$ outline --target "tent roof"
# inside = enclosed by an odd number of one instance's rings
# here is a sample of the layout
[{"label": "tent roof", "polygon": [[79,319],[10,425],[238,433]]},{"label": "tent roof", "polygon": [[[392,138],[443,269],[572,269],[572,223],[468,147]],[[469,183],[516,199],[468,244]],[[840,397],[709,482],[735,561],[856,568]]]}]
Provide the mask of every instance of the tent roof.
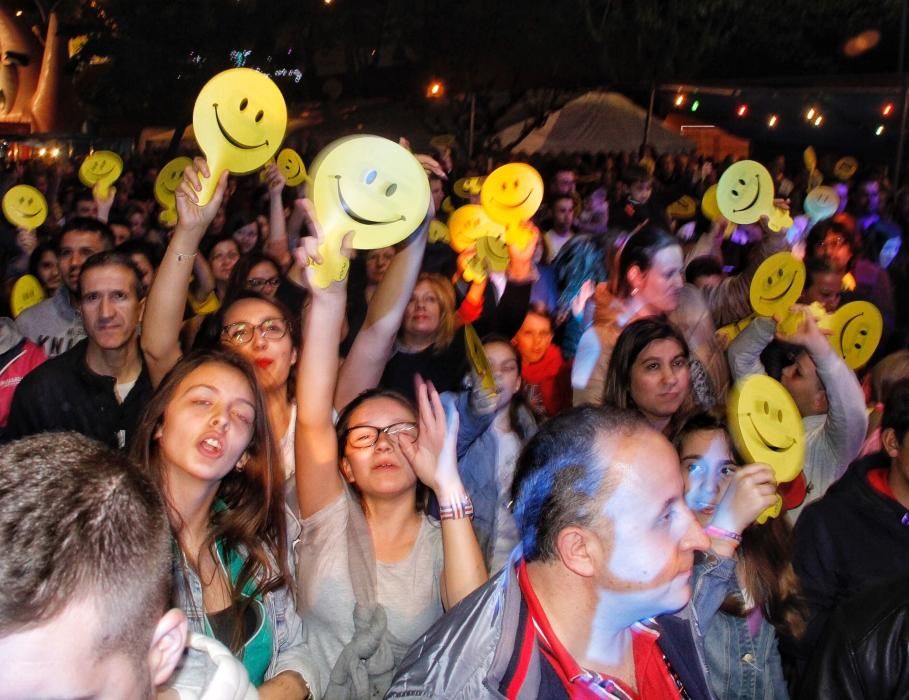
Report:
[{"label": "tent roof", "polygon": [[[643,137],[646,111],[624,96],[616,92],[590,91],[572,100],[559,110],[551,114],[543,125],[535,129],[511,150],[516,153],[539,154],[577,153],[633,150],[639,147]],[[690,141],[664,126],[658,118],[654,118],[651,124],[648,140],[659,152],[690,151],[693,145]],[[502,129],[498,136],[501,144],[507,144],[518,138],[523,126],[521,122]]]}]

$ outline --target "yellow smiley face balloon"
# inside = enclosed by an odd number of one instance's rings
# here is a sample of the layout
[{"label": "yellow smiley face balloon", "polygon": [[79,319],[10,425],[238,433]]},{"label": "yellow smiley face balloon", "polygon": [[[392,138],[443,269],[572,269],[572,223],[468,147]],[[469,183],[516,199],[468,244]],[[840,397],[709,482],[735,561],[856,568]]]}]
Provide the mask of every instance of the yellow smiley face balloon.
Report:
[{"label": "yellow smiley face balloon", "polygon": [[474,372],[479,378],[484,389],[488,392],[494,395],[496,388],[494,374],[482,343],[477,333],[472,324],[466,324],[464,336],[468,359]]},{"label": "yellow smiley face balloon", "polygon": [[858,169],[858,162],[854,157],[849,156],[838,159],[834,167],[834,174],[840,181],[845,182],[851,180],[854,176]]},{"label": "yellow smiley face balloon", "polygon": [[307,178],[307,172],[304,164],[300,156],[293,149],[285,148],[280,151],[276,158],[276,165],[284,177],[287,185],[295,187],[303,183]]},{"label": "yellow smiley face balloon", "polygon": [[811,146],[808,146],[803,153],[803,159],[806,169],[809,174],[816,170],[817,162],[817,157],[815,149]]},{"label": "yellow smiley face balloon", "polygon": [[482,206],[469,204],[458,208],[449,219],[448,225],[451,247],[457,252],[461,252],[474,245],[477,240],[484,237],[503,237],[505,230],[503,226],[491,220]]},{"label": "yellow smiley face balloon", "polygon": [[[357,249],[370,249],[390,246],[401,241],[417,228],[425,216],[429,205],[430,191],[428,178],[421,164],[409,151],[393,141],[373,135],[358,135],[341,139],[330,144],[317,156],[312,165],[308,190],[327,240],[337,241],[321,252],[325,263],[317,267],[317,282],[326,281],[326,285],[341,272],[339,265],[343,265],[332,252],[346,233],[353,231],[352,246]],[[319,268],[326,272],[323,278]]]},{"label": "yellow smiley face balloon", "polygon": [[788,252],[783,251],[770,256],[757,269],[752,280],[750,290],[750,299],[752,307],[757,314],[762,316],[787,315],[790,307],[800,298],[805,283],[806,275],[804,263]]},{"label": "yellow smiley face balloon", "polygon": [[762,164],[751,160],[744,160],[733,163],[718,180],[716,194],[718,207],[723,216],[730,221],[737,224],[749,224],[757,222],[762,215],[770,216],[774,208],[773,203],[774,186],[770,174]]},{"label": "yellow smiley face balloon", "polygon": [[187,157],[178,157],[168,162],[161,168],[155,181],[153,189],[156,200],[163,209],[158,218],[160,223],[168,227],[175,225],[177,221],[175,192],[182,181],[185,168],[192,164],[192,160]]},{"label": "yellow smiley face balloon", "polygon": [[835,214],[840,204],[840,199],[838,194],[833,188],[825,186],[819,186],[812,189],[806,196],[803,204],[805,212],[814,223],[829,218]]},{"label": "yellow smiley face balloon", "polygon": [[692,197],[685,195],[668,206],[666,212],[671,218],[679,220],[687,220],[692,218],[696,215],[698,203]]},{"label": "yellow smiley face balloon", "polygon": [[26,309],[37,304],[45,299],[45,294],[39,280],[35,277],[31,275],[23,275],[17,280],[12,289],[10,299],[10,305],[13,318],[16,318]]},{"label": "yellow smiley face balloon", "polygon": [[873,304],[863,301],[855,301],[845,305],[819,323],[820,327],[830,330],[831,334],[828,338],[834,349],[851,369],[857,369],[867,364],[879,344],[883,330],[883,319],[881,313]]},{"label": "yellow smiley face balloon", "polygon": [[428,243],[435,243],[450,244],[450,232],[447,225],[438,219],[434,219],[430,222],[428,234]]},{"label": "yellow smiley face balloon", "polygon": [[457,180],[453,186],[453,193],[462,199],[467,200],[479,195],[482,189],[482,186],[485,181],[486,177],[470,177]]},{"label": "yellow smiley face balloon", "polygon": [[493,171],[482,184],[480,195],[481,204],[493,221],[507,225],[517,225],[533,217],[542,202],[544,188],[542,178],[534,168],[524,163],[511,163],[502,166]]},{"label": "yellow smiley face balloon", "polygon": [[6,192],[2,200],[2,208],[5,218],[14,226],[25,229],[36,229],[42,225],[46,219],[48,210],[46,199],[40,191],[33,187],[26,185],[16,185]]},{"label": "yellow smiley face balloon", "polygon": [[705,217],[714,222],[722,216],[717,203],[717,185],[713,184],[705,191],[701,201],[701,210]]},{"label": "yellow smiley face balloon", "polygon": [[203,205],[210,200],[221,173],[225,170],[239,174],[252,172],[259,168],[275,154],[284,137],[287,121],[287,109],[282,93],[269,77],[253,69],[235,68],[217,74],[203,86],[194,104],[193,123],[196,139],[206,156],[213,177],[203,180],[203,190],[199,194],[199,204]]},{"label": "yellow smiley face balloon", "polygon": [[805,439],[802,418],[794,401],[788,391],[777,381],[765,375],[751,375],[738,383],[730,393],[727,409],[729,426],[736,446],[745,458],[752,462],[761,462],[770,465],[779,484],[793,481],[803,469],[805,450]]},{"label": "yellow smiley face balloon", "polygon": [[119,155],[111,151],[100,150],[93,152],[86,157],[79,169],[79,178],[84,185],[90,188],[98,188],[99,195],[103,198],[108,196],[110,187],[119,177],[123,169],[123,162]]}]

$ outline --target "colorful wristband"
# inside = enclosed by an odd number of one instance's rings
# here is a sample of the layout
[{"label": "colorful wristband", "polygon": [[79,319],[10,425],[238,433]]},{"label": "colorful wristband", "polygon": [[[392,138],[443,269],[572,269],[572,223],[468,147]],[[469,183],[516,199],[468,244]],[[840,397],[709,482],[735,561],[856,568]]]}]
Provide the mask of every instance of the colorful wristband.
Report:
[{"label": "colorful wristband", "polygon": [[733,541],[740,544],[743,538],[737,533],[725,530],[711,525],[705,528],[705,532],[708,536]]},{"label": "colorful wristband", "polygon": [[465,494],[461,500],[451,505],[440,505],[439,514],[440,512],[440,521],[466,518],[473,519],[474,510],[472,502],[469,496]]}]

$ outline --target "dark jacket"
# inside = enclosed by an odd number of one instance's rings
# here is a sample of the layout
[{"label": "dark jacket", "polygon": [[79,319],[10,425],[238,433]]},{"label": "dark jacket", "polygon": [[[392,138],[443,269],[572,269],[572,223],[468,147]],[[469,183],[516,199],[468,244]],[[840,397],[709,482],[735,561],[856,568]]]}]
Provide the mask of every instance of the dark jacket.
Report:
[{"label": "dark jacket", "polygon": [[906,509],[894,500],[875,491],[867,481],[868,470],[889,467],[889,458],[883,453],[877,453],[854,462],[843,477],[831,486],[823,498],[806,508],[797,522],[794,533],[793,563],[809,608],[808,629],[804,639],[801,666],[820,638],[828,618],[839,604],[879,582],[899,576],[909,576],[909,520]]},{"label": "dark jacket", "polygon": [[841,606],[831,618],[820,647],[815,655],[803,686],[801,697],[806,699],[841,700],[897,698],[909,698],[909,577],[902,577],[871,588]]},{"label": "dark jacket", "polygon": [[115,393],[115,377],[96,375],[86,364],[87,338],[69,350],[49,360],[29,373],[19,385],[13,398],[9,420],[2,439],[9,441],[37,433],[51,431],[75,431],[116,448],[126,446],[153,392],[150,380],[144,364],[140,376],[122,404],[118,402]]}]

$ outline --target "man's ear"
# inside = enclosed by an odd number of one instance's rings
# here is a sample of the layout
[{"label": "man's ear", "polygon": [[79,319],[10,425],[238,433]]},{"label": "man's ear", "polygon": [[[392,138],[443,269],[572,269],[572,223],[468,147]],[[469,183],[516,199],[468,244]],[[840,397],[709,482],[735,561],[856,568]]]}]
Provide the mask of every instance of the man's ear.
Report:
[{"label": "man's ear", "polygon": [[892,459],[896,458],[899,454],[900,448],[900,443],[893,428],[887,428],[881,432],[881,443],[888,456]]},{"label": "man's ear", "polygon": [[154,687],[162,686],[170,678],[181,659],[188,640],[188,621],[182,610],[174,608],[167,611],[159,620],[155,628],[151,646],[148,655],[149,668]]},{"label": "man's ear", "polygon": [[557,534],[555,545],[560,559],[565,567],[579,576],[586,577],[592,577],[597,573],[599,557],[599,545],[591,531],[585,528],[574,526],[564,528]]}]

